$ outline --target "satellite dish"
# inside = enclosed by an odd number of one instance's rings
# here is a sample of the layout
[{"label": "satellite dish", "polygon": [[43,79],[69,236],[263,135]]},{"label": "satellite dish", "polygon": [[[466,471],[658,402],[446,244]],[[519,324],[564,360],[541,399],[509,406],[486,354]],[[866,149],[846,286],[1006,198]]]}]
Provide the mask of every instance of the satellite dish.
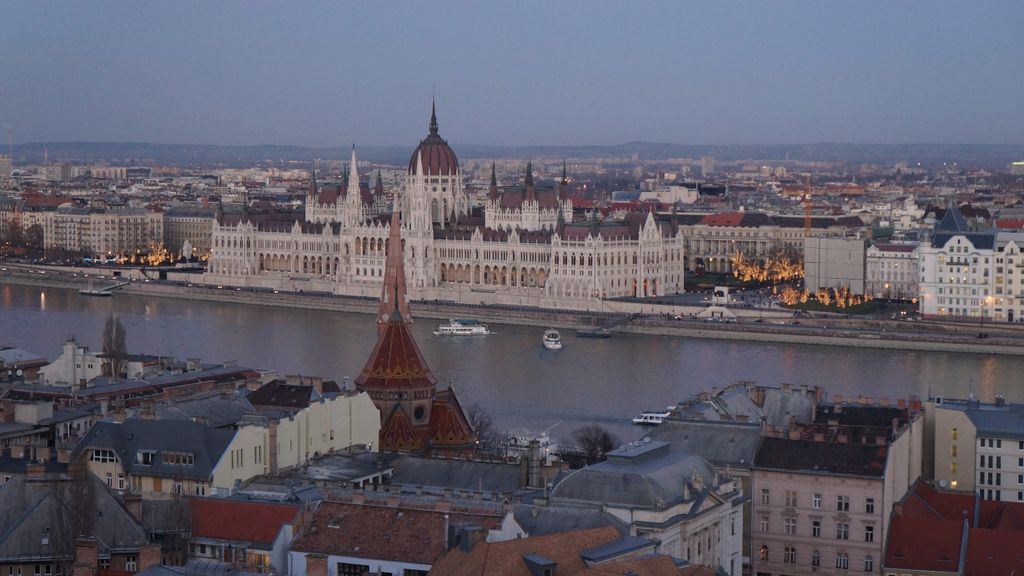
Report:
[{"label": "satellite dish", "polygon": [[945,479],[941,479],[938,483],[940,487],[944,489],[946,488],[948,483],[947,482]]},{"label": "satellite dish", "polygon": [[19,378],[20,377],[23,375],[23,371],[21,369],[17,369],[16,374]]}]

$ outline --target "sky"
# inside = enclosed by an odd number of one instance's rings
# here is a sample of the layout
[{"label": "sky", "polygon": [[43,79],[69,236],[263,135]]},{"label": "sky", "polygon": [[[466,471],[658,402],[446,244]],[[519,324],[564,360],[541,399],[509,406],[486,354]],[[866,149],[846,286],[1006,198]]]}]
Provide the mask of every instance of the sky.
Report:
[{"label": "sky", "polygon": [[436,98],[441,134],[451,142],[498,145],[605,145],[639,141],[691,144],[881,143],[1024,144],[1024,1],[780,1],[627,1],[403,2],[117,1],[65,2],[6,0],[0,6],[0,122],[12,126],[15,143],[70,141],[135,141],[190,144],[413,145],[426,134],[432,95]]}]

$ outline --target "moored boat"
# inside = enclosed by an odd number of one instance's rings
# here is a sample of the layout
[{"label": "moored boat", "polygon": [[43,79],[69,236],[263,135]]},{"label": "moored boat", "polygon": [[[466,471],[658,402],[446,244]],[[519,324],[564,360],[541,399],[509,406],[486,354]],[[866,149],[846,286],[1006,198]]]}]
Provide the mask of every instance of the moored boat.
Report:
[{"label": "moored boat", "polygon": [[670,412],[666,411],[664,412],[644,411],[638,416],[633,418],[632,423],[640,425],[656,425],[661,424],[664,420],[670,416]]},{"label": "moored boat", "polygon": [[601,327],[590,329],[581,329],[576,332],[577,337],[590,338],[610,338],[612,334],[610,330]]}]

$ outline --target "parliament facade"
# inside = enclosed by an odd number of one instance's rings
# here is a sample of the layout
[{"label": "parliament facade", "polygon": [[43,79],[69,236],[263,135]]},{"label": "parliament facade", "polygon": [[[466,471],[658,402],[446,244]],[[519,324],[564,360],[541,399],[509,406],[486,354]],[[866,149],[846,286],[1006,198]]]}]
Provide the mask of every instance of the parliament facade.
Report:
[{"label": "parliament facade", "polygon": [[493,173],[482,216],[472,211],[456,155],[438,131],[436,114],[432,114],[429,132],[411,156],[404,184],[390,207],[379,180],[373,188],[360,184],[354,149],[346,192],[318,189],[315,176],[306,200],[304,217],[287,221],[264,219],[246,212],[225,216],[214,225],[211,256],[205,282],[210,284],[369,297],[377,297],[383,284],[391,210],[399,209],[409,298],[415,299],[532,306],[576,310],[597,309],[604,298],[657,296],[682,292],[685,257],[679,224],[651,213],[632,213],[620,220],[573,222],[573,204],[565,175],[555,187],[535,186],[530,164],[525,170],[523,185],[499,190]]}]

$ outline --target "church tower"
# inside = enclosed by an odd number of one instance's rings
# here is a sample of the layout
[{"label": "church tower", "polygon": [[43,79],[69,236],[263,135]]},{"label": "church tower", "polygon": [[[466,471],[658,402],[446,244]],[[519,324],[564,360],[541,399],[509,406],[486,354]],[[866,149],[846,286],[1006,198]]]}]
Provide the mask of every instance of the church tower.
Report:
[{"label": "church tower", "polygon": [[393,209],[386,251],[386,266],[383,289],[377,315],[378,340],[368,360],[355,382],[356,390],[367,392],[381,414],[380,450],[390,452],[413,452],[454,456],[471,454],[476,440],[452,388],[438,392],[436,378],[430,370],[409,329],[411,318],[406,290],[406,280],[399,211]]}]

